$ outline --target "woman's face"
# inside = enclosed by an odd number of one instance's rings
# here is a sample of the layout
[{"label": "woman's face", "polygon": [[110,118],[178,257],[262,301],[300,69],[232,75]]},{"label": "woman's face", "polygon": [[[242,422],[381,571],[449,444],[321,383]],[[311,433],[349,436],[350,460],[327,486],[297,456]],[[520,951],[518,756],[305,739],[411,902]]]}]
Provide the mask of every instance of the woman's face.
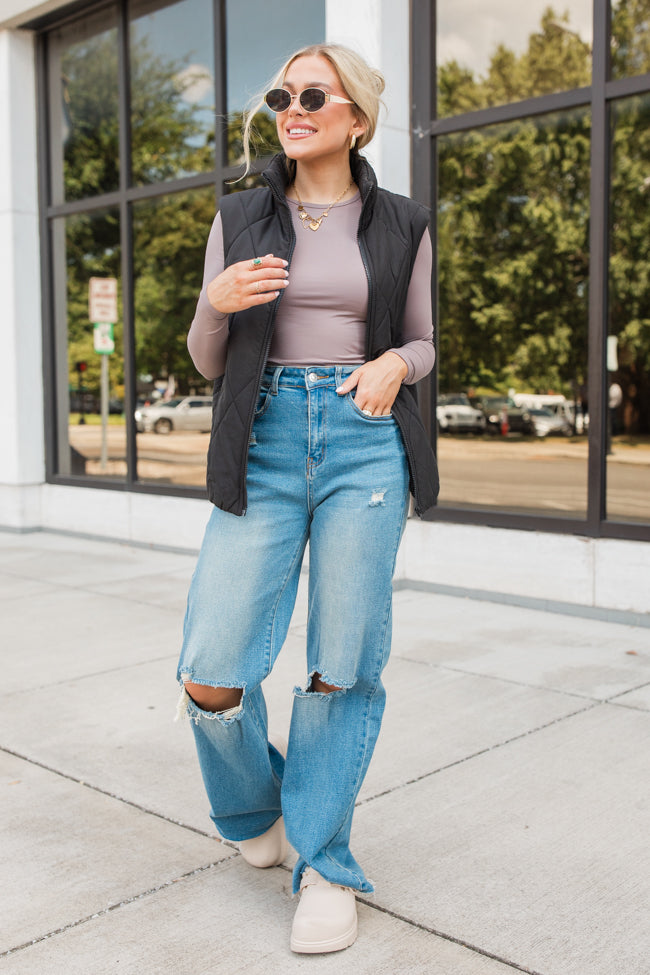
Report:
[{"label": "woman's face", "polygon": [[[326,102],[322,109],[314,113],[305,112],[296,97],[285,112],[277,113],[276,122],[280,142],[287,156],[298,161],[310,162],[323,158],[341,156],[341,162],[347,164],[347,155],[352,134],[359,138],[365,128],[358,121],[354,105]],[[306,88],[317,87],[333,95],[348,97],[333,66],[326,58],[319,56],[304,56],[294,61],[288,69],[282,87],[297,95]]]}]

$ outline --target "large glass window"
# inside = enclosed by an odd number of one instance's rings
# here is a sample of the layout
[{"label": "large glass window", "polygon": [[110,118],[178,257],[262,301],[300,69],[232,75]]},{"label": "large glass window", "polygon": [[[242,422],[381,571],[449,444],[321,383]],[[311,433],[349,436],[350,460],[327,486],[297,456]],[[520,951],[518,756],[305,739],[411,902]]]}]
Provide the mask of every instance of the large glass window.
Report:
[{"label": "large glass window", "polygon": [[580,110],[439,138],[439,149],[439,397],[437,411],[443,504],[488,506],[569,517],[585,517],[587,503],[586,388],[587,375],[588,251],[590,129],[588,112]]},{"label": "large glass window", "polygon": [[[126,476],[126,435],[124,415],[124,373],[122,295],[120,264],[121,257],[119,212],[115,207],[55,220],[52,228],[56,269],[55,312],[57,360],[57,419],[58,471],[65,475],[98,477],[123,480]],[[118,320],[113,329],[114,351],[106,355],[95,350],[94,324],[89,318],[89,291],[91,278],[115,278],[118,286]],[[101,375],[107,359],[108,391],[108,419],[101,414],[102,380]]]},{"label": "large glass window", "polygon": [[186,346],[187,331],[201,286],[206,235],[214,215],[214,191],[208,188],[145,201],[135,204],[133,218],[135,297],[135,352],[138,400],[136,413],[138,478],[143,481],[200,486],[205,482],[205,469],[211,413],[211,385],[195,371]]},{"label": "large glass window", "polygon": [[[211,407],[211,384],[196,373],[187,351],[186,338],[202,283],[204,253],[219,194],[245,188],[260,179],[255,174],[233,183],[233,167],[242,161],[241,120],[243,107],[294,49],[325,39],[325,0],[237,3],[224,0],[116,0],[99,5],[90,2],[86,11],[47,31],[44,44],[49,140],[47,159],[50,192],[46,204],[50,250],[53,348],[48,460],[49,476],[99,482],[203,491]],[[90,278],[117,279],[118,309],[110,355],[96,349],[89,311]],[[260,111],[258,153],[263,156],[277,148],[274,119]],[[102,388],[108,395],[108,415],[101,416]]]},{"label": "large glass window", "polygon": [[134,183],[152,183],[214,169],[215,94],[214,79],[214,46],[211,5],[202,0],[184,0],[164,6],[154,0],[134,0],[131,5],[130,46],[132,168]]},{"label": "large glass window", "polygon": [[444,117],[589,85],[591,73],[592,0],[570,0],[556,10],[545,0],[533,0],[525,4],[514,4],[509,0],[498,0],[477,4],[475,0],[437,0],[438,117]]},{"label": "large glass window", "polygon": [[611,173],[610,227],[609,324],[607,366],[607,516],[614,520],[650,522],[650,95],[616,102],[612,110],[613,143]]},{"label": "large glass window", "polygon": [[[261,93],[284,62],[295,50],[325,40],[325,4],[320,0],[277,0],[271,4],[263,0],[250,0],[245,5],[238,0],[226,0],[228,49],[233,51],[246,50],[247,58],[229,58],[227,76],[229,125],[228,130],[228,161],[232,164],[239,164],[243,158],[241,127],[243,110],[251,106],[251,101]],[[279,147],[275,124],[275,116],[263,107],[256,114],[253,138],[257,153],[262,154],[277,151]]]},{"label": "large glass window", "polygon": [[117,15],[115,8],[108,8],[51,33],[49,37],[49,67],[51,162],[50,176],[53,202],[72,201],[116,190],[119,185],[118,60]]}]

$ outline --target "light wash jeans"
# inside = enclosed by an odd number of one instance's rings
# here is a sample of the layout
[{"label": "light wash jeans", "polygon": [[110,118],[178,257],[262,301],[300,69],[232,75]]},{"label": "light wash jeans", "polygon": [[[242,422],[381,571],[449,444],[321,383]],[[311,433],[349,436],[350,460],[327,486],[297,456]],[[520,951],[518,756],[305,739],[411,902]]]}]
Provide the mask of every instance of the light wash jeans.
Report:
[{"label": "light wash jeans", "polygon": [[[353,394],[339,396],[334,390],[355,367],[279,368],[265,371],[251,438],[247,476],[248,510],[243,518],[213,508],[189,593],[178,679],[216,687],[244,688],[240,707],[216,714],[202,710],[183,691],[180,708],[191,718],[203,778],[211,806],[211,816],[221,836],[235,842],[262,835],[283,813],[288,839],[299,855],[294,874],[294,891],[307,864],[331,882],[368,892],[373,889],[349,849],[353,809],[376,743],[386,699],[380,676],[388,659],[391,638],[392,574],[408,510],[408,469],[401,435],[393,417],[367,418],[354,403]],[[309,539],[309,600],[307,638],[307,675],[304,688],[295,688],[287,761],[268,743],[266,706],[261,686],[284,643],[294,606],[302,560]],[[325,694],[309,690],[314,673],[341,690]]]}]

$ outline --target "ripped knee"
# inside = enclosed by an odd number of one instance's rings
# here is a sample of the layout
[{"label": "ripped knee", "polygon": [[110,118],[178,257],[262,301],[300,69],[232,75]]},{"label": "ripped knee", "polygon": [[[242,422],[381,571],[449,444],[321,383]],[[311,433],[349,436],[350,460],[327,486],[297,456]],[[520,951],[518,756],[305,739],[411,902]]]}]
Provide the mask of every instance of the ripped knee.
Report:
[{"label": "ripped knee", "polygon": [[222,713],[240,708],[243,694],[243,688],[213,687],[185,681],[183,686],[194,703],[203,710],[214,713]]},{"label": "ripped knee", "polygon": [[315,672],[312,676],[308,687],[308,691],[327,694],[344,689],[342,687],[328,683],[323,680],[318,672]]}]

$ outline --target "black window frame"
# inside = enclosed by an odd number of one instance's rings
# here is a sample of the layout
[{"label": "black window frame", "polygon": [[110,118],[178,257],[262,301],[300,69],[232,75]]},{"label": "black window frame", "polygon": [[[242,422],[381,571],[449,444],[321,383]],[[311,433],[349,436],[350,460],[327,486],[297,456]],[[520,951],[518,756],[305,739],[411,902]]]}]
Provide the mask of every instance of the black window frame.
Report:
[{"label": "black window frame", "polygon": [[[437,137],[569,109],[588,108],[591,112],[588,352],[588,394],[590,421],[588,435],[588,490],[586,519],[580,519],[516,513],[492,508],[455,508],[451,502],[426,513],[425,520],[596,537],[650,541],[650,525],[606,518],[607,452],[607,391],[606,346],[608,331],[609,196],[610,126],[610,106],[618,99],[650,93],[650,73],[610,81],[611,0],[593,0],[592,85],[444,118],[437,119],[436,0],[411,3],[411,148],[413,196],[431,208],[434,257],[433,293],[434,309],[438,309],[437,258],[435,224],[437,217]],[[438,384],[437,366],[429,379],[420,384],[420,401],[425,423],[434,448],[437,441],[436,407]]]}]

